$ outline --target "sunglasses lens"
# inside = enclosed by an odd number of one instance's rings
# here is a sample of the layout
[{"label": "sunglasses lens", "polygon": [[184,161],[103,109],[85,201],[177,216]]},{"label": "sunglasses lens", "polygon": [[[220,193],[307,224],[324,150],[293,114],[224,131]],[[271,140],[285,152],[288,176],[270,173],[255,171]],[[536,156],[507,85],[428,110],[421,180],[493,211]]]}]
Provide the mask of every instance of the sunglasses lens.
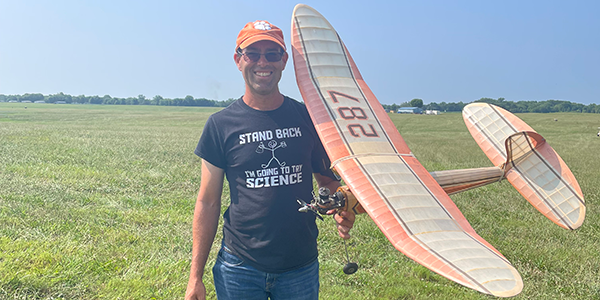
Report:
[{"label": "sunglasses lens", "polygon": [[260,58],[260,54],[258,53],[244,53],[244,54],[250,61],[255,62],[259,60]]},{"label": "sunglasses lens", "polygon": [[271,53],[266,53],[265,56],[266,60],[270,62],[276,62],[281,60],[282,56],[282,54],[278,52],[269,52]]},{"label": "sunglasses lens", "polygon": [[[270,52],[265,54],[264,53],[265,59],[269,62],[276,62],[280,61],[282,57],[282,53],[278,52]],[[241,54],[246,57],[247,61],[255,62],[259,61],[262,54],[258,53],[250,52],[249,52]]]}]

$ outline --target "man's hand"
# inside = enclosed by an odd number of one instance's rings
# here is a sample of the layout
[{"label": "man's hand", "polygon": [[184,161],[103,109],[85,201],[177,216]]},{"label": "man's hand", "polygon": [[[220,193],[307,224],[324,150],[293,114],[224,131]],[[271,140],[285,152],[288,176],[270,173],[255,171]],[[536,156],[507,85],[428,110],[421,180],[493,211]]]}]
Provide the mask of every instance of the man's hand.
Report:
[{"label": "man's hand", "polygon": [[339,235],[344,239],[349,239],[350,237],[349,232],[351,228],[352,228],[355,221],[355,215],[353,212],[349,211],[337,211],[334,215],[334,219],[336,222]]},{"label": "man's hand", "polygon": [[187,289],[186,291],[185,300],[205,300],[206,298],[206,292],[205,287],[202,281],[203,280],[194,280],[190,279],[188,283]]}]

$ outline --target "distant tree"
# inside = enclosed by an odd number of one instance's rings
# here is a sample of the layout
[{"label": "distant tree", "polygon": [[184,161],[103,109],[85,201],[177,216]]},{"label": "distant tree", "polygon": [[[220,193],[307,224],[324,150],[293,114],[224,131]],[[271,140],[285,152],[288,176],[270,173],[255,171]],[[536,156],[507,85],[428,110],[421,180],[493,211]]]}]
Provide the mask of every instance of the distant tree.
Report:
[{"label": "distant tree", "polygon": [[109,95],[104,95],[102,98],[101,103],[104,104],[116,104],[114,99]]},{"label": "distant tree", "polygon": [[155,95],[152,100],[151,103],[151,105],[160,105],[161,101],[165,99],[163,97],[159,95]]},{"label": "distant tree", "polygon": [[193,96],[189,95],[187,95],[183,100],[181,105],[184,106],[194,106],[194,100],[195,100]]},{"label": "distant tree", "polygon": [[159,99],[159,104],[157,105],[170,106],[172,105],[172,99],[165,99],[161,97],[160,101]]},{"label": "distant tree", "polygon": [[394,104],[389,105],[385,104],[382,105],[385,110],[393,111],[397,111],[400,106],[399,105],[394,103]]},{"label": "distant tree", "polygon": [[27,100],[30,101],[35,101],[44,100],[44,95],[40,93],[36,93],[30,94],[27,93],[22,96],[21,97],[21,101]]},{"label": "distant tree", "polygon": [[146,96],[141,94],[137,96],[137,101],[139,105],[150,105],[151,103],[151,101],[145,97]]},{"label": "distant tree", "polygon": [[94,95],[96,96],[91,96],[89,99],[89,103],[94,104],[102,104],[102,98],[98,97],[100,96]]},{"label": "distant tree", "polygon": [[422,108],[423,106],[423,100],[421,99],[415,98],[410,101],[410,105],[411,107],[415,107]]},{"label": "distant tree", "polygon": [[439,104],[435,102],[432,102],[424,106],[424,109],[429,110],[438,110],[438,111],[442,110]]},{"label": "distant tree", "polygon": [[72,103],[72,96],[67,94],[65,94],[62,92],[59,93],[51,95],[48,95],[44,100],[50,103],[54,103],[58,101],[64,101],[67,103]]},{"label": "distant tree", "polygon": [[[117,105],[123,105],[124,103],[123,99],[121,98],[116,97],[112,98],[112,104]],[[105,104],[107,104],[106,102]]]},{"label": "distant tree", "polygon": [[215,101],[203,98],[199,98],[201,99],[195,99],[196,101],[196,105],[199,106],[208,107],[212,107],[216,105]]},{"label": "distant tree", "polygon": [[173,106],[183,106],[183,103],[184,99],[180,98],[176,98],[172,99],[172,102],[171,102]]},{"label": "distant tree", "polygon": [[593,103],[584,108],[584,112],[589,113],[598,113],[597,109],[600,107]]},{"label": "distant tree", "polygon": [[483,102],[492,104],[503,108],[509,111],[513,111],[516,107],[514,102],[505,101],[505,98],[500,97],[502,98],[495,99],[491,98],[479,98],[481,99],[474,101],[477,102]]},{"label": "distant tree", "polygon": [[228,98],[230,99],[223,101],[218,101],[220,102],[216,103],[216,106],[221,107],[226,107],[230,105],[232,103],[238,100],[237,98]]},{"label": "distant tree", "polygon": [[449,111],[448,108],[448,103],[447,103],[443,101],[439,104],[440,110],[445,112]]},{"label": "distant tree", "polygon": [[87,98],[85,95],[77,95],[79,96],[72,97],[73,102],[80,103],[80,104],[84,103],[88,103]]},{"label": "distant tree", "polygon": [[125,99],[125,103],[128,105],[138,105],[139,103],[138,98],[139,100],[139,96],[137,97],[129,97]]}]

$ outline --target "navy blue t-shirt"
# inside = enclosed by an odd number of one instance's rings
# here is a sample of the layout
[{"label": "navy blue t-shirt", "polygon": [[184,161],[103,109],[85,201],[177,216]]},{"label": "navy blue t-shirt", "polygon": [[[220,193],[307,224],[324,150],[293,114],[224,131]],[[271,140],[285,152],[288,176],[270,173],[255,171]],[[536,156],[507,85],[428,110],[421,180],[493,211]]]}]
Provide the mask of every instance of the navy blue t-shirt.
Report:
[{"label": "navy blue t-shirt", "polygon": [[330,176],[329,161],[304,105],[286,96],[282,105],[277,109],[270,111],[258,111],[248,106],[240,99],[221,111],[209,116],[195,153],[203,159],[224,170],[230,189],[231,204],[224,214],[223,238],[225,245],[248,264],[263,272],[281,273],[309,264],[317,258],[317,247],[316,242],[318,231],[313,214],[299,212],[298,198],[308,202],[312,197],[312,173],[320,173]]}]

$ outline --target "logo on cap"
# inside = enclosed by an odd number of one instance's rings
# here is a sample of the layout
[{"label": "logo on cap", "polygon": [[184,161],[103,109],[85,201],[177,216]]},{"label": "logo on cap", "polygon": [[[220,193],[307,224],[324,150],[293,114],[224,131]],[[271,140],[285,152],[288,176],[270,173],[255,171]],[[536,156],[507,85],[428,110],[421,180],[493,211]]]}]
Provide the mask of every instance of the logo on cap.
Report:
[{"label": "logo on cap", "polygon": [[259,21],[254,23],[254,28],[258,30],[271,30],[271,25],[268,23],[264,21]]}]

